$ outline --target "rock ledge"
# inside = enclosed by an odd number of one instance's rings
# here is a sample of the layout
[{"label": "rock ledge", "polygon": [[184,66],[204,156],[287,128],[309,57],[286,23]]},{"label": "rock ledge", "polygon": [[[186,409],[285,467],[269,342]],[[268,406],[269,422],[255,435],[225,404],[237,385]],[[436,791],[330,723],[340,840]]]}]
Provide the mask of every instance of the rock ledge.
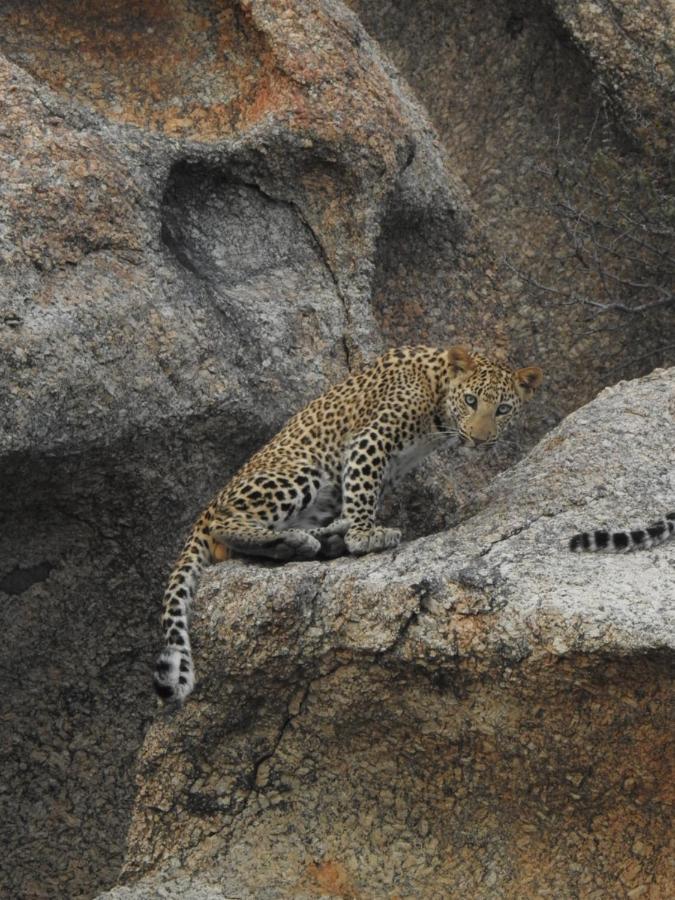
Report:
[{"label": "rock ledge", "polygon": [[479,512],[453,531],[409,543],[392,553],[334,562],[267,566],[240,561],[211,570],[200,592],[194,630],[201,687],[180,713],[159,719],[147,736],[139,771],[140,788],[129,843],[127,878],[145,878],[138,886],[109,897],[148,897],[180,876],[209,897],[475,897],[570,896],[665,896],[668,702],[675,632],[675,544],[628,555],[572,555],[564,545],[571,532],[605,522],[626,526],[662,514],[674,495],[671,451],[675,440],[675,369],[607,390],[546,437],[527,458],[488,487]]}]

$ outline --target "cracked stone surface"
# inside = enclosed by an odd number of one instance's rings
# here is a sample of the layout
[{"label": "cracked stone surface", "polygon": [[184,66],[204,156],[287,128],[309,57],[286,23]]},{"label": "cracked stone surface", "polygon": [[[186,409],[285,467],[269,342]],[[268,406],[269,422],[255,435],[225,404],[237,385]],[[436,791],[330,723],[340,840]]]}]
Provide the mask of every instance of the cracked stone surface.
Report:
[{"label": "cracked stone surface", "polygon": [[[387,500],[382,514],[403,527],[407,539],[453,526],[483,508],[485,486],[564,416],[617,377],[642,374],[668,359],[672,310],[591,320],[548,294],[528,294],[503,259],[527,260],[541,283],[572,284],[598,299],[600,290],[548,214],[535,210],[537,198],[554,201],[532,173],[554,163],[558,135],[565,154],[583,165],[602,150],[610,192],[626,189],[624,176],[642,157],[626,154],[619,122],[606,122],[598,80],[616,71],[615,28],[599,33],[597,4],[538,3],[354,2],[352,12],[337,0],[146,0],[133,4],[84,0],[5,0],[0,7],[0,620],[6,642],[0,703],[1,893],[31,900],[87,898],[117,882],[132,805],[134,761],[155,711],[147,680],[157,649],[157,613],[165,576],[189,522],[212,494],[297,408],[387,344],[423,342],[509,346],[515,363],[542,363],[547,381],[523,421],[495,453],[476,462],[436,456]],[[294,729],[285,688],[274,686],[241,702],[241,714],[277,698],[254,747],[241,743],[246,772],[236,776],[231,810],[256,807],[249,784],[287,721],[279,753]],[[661,123],[649,135],[663,139],[666,106],[650,86],[644,54],[635,52],[615,109],[650,153],[659,153],[636,128],[644,90],[644,121]],[[378,626],[393,660],[418,630],[416,606],[404,591],[392,623]],[[649,25],[645,3],[625,25],[655,50],[660,73],[670,37]],[[351,882],[343,870],[318,856],[306,883],[349,894]],[[215,808],[208,788],[191,794],[194,810]],[[641,278],[644,260],[638,251],[620,275]],[[307,595],[326,599],[312,575]],[[627,210],[634,211],[641,196],[628,189]],[[215,717],[213,739],[231,733]],[[289,696],[309,682],[292,678]]]},{"label": "cracked stone surface", "polygon": [[571,554],[566,545],[571,533],[596,525],[629,526],[662,516],[675,496],[675,368],[606,390],[544,438],[522,462],[489,485],[474,516],[449,532],[408,542],[394,551],[363,558],[267,566],[240,560],[209,569],[198,595],[193,630],[199,684],[183,710],[159,716],[143,744],[125,874],[133,898],[178,878],[207,882],[226,896],[242,898],[381,897],[666,896],[669,888],[670,717],[675,626],[675,543],[626,555]]}]

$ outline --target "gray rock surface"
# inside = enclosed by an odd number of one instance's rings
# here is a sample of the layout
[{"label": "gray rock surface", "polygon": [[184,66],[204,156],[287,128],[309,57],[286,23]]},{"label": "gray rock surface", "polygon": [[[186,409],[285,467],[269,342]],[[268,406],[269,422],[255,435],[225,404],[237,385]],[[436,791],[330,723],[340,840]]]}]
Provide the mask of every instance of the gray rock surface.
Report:
[{"label": "gray rock surface", "polygon": [[[489,350],[508,345],[517,364],[542,363],[548,380],[520,429],[481,463],[437,458],[387,500],[385,515],[404,527],[407,539],[456,524],[483,507],[485,486],[549,428],[605,384],[672,359],[671,308],[661,305],[642,316],[613,311],[593,320],[559,288],[571,285],[595,301],[606,301],[606,281],[565,242],[565,229],[550,211],[559,198],[538,172],[565,159],[578,168],[600,159],[604,190],[621,197],[630,216],[663,180],[656,160],[646,172],[642,156],[628,155],[596,85],[616,68],[615,26],[599,36],[572,22],[573,4],[352,3],[364,23],[337,0],[138,4],[132,17],[125,4],[92,4],[87,0],[0,3],[0,620],[5,638],[1,724],[0,893],[23,898],[89,897],[117,881],[131,809],[135,758],[154,712],[148,676],[157,648],[157,606],[169,565],[192,517],[216,489],[298,407],[387,343],[467,341]],[[641,114],[667,132],[660,92],[651,90],[645,52],[635,53],[616,109],[630,131]],[[627,260],[609,273],[630,282],[665,275],[632,243]],[[650,2],[637,31],[663,62],[671,39],[649,24]],[[349,891],[340,870],[316,864],[307,878]],[[393,621],[406,621],[412,599],[406,594]],[[273,716],[261,743],[272,742],[280,724]],[[668,222],[656,250],[670,255]],[[533,288],[513,267],[553,289]],[[573,200],[590,196],[583,179]]]},{"label": "gray rock surface", "polygon": [[675,12],[672,5],[650,0],[636,4],[626,0],[611,0],[588,2],[581,0],[548,0],[548,4],[594,68],[597,79],[606,95],[620,107],[622,120],[634,138],[652,153],[666,157],[670,152],[675,96],[675,59],[672,54],[675,38]]},{"label": "gray rock surface", "polygon": [[[456,307],[468,301],[473,308],[472,341],[486,332],[479,321],[481,311],[499,305],[499,331],[514,349],[546,366],[548,401],[541,414],[549,428],[608,384],[673,364],[672,333],[675,327],[671,263],[662,268],[660,253],[671,260],[675,226],[672,210],[673,183],[668,157],[673,141],[672,63],[675,56],[675,35],[670,8],[656,0],[647,3],[516,0],[418,0],[349,0],[351,6],[426,107],[451,171],[466,185],[470,222],[458,254],[437,230],[434,239],[418,234],[414,222],[392,214],[390,241],[383,246],[374,283],[374,308],[387,334],[399,341],[415,312],[432,335],[447,333],[449,324],[437,318],[443,294]],[[657,254],[648,261],[642,254],[654,231],[662,233]],[[661,300],[638,316],[629,310]],[[651,288],[636,288],[647,270]],[[464,319],[455,323],[462,334]]]},{"label": "gray rock surface", "polygon": [[[6,232],[2,316],[13,323],[1,331],[3,362],[0,379],[12,388],[2,394],[0,448],[4,455],[17,452],[50,453],[115,441],[148,429],[178,427],[189,418],[237,409],[258,424],[277,421],[344,371],[345,311],[315,239],[297,212],[287,203],[266,197],[255,184],[248,186],[228,179],[226,159],[190,164],[179,162],[187,149],[130,134],[122,127],[93,122],[84,132],[64,114],[55,121],[35,97],[36,86],[26,75],[7,70],[5,84],[15,106],[17,131],[32,128],[47,147],[59,140],[63,168],[81,171],[81,180],[58,185],[59,169],[55,156],[44,153],[43,171],[23,156],[31,190],[77,197],[77,207],[63,200],[20,224],[10,196],[5,211],[14,212],[13,225]],[[21,226],[30,231],[32,244],[21,253]],[[43,257],[36,263],[31,254],[39,245]]]},{"label": "gray rock surface", "polygon": [[218,885],[203,884],[200,879],[191,879],[183,878],[158,884],[151,881],[137,884],[133,887],[117,887],[98,896],[107,900],[161,900],[175,898],[179,900],[238,900],[233,897],[228,897]]},{"label": "gray rock surface", "polygon": [[[154,706],[147,677],[157,648],[156,607],[166,572],[189,522],[211,493],[300,406],[383,345],[367,302],[382,205],[405,174],[405,198],[422,221],[428,204],[458,236],[463,215],[423,112],[392,79],[354,17],[330,2],[310,16],[297,3],[289,17],[262,6],[237,26],[196,21],[189,4],[169,17],[124,17],[115,6],[95,12],[85,4],[55,4],[24,16],[19,4],[0,6],[0,253],[0,580],[7,688],[0,701],[4,793],[2,890],[16,897],[88,896],[117,878],[130,811],[133,761]],[[203,65],[201,91],[195,94],[195,52]],[[238,61],[234,83],[227,59]]]},{"label": "gray rock surface", "polygon": [[675,634],[675,542],[628,555],[576,555],[566,549],[572,532],[605,523],[623,527],[658,519],[671,505],[674,492],[675,368],[609,390],[570,416],[513,469],[497,478],[486,490],[479,513],[447,533],[409,542],[395,551],[358,559],[268,566],[237,560],[209,570],[198,597],[193,631],[199,686],[186,708],[157,720],[148,733],[140,759],[139,788],[129,840],[127,879],[152,872],[156,886],[176,874],[198,876],[239,898],[338,896],[605,896],[619,888],[629,896],[666,896],[668,828],[663,816],[668,794],[668,727]]}]

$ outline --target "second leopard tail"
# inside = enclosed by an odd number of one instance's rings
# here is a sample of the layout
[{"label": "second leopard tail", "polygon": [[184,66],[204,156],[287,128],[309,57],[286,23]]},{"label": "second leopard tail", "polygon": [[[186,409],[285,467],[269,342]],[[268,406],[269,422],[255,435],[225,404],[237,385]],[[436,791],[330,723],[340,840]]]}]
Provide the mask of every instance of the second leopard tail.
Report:
[{"label": "second leopard tail", "polygon": [[569,549],[574,552],[595,551],[625,552],[639,548],[645,549],[668,540],[675,532],[675,512],[666,513],[664,518],[653,523],[645,528],[640,528],[624,531],[618,531],[598,530],[576,534],[569,540]]}]

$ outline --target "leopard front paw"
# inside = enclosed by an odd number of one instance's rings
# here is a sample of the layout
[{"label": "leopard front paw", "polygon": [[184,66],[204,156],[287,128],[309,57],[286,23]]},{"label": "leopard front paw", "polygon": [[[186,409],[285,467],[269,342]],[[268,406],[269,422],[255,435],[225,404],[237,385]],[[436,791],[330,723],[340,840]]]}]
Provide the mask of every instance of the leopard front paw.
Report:
[{"label": "leopard front paw", "polygon": [[278,554],[276,558],[282,560],[307,560],[314,559],[321,549],[322,545],[320,541],[307,532],[298,529],[280,533],[281,540],[277,549]]},{"label": "leopard front paw", "polygon": [[351,528],[345,536],[345,544],[350,554],[355,555],[363,555],[367,553],[376,552],[396,547],[400,543],[401,537],[401,530],[381,527],[377,527],[369,530]]}]

